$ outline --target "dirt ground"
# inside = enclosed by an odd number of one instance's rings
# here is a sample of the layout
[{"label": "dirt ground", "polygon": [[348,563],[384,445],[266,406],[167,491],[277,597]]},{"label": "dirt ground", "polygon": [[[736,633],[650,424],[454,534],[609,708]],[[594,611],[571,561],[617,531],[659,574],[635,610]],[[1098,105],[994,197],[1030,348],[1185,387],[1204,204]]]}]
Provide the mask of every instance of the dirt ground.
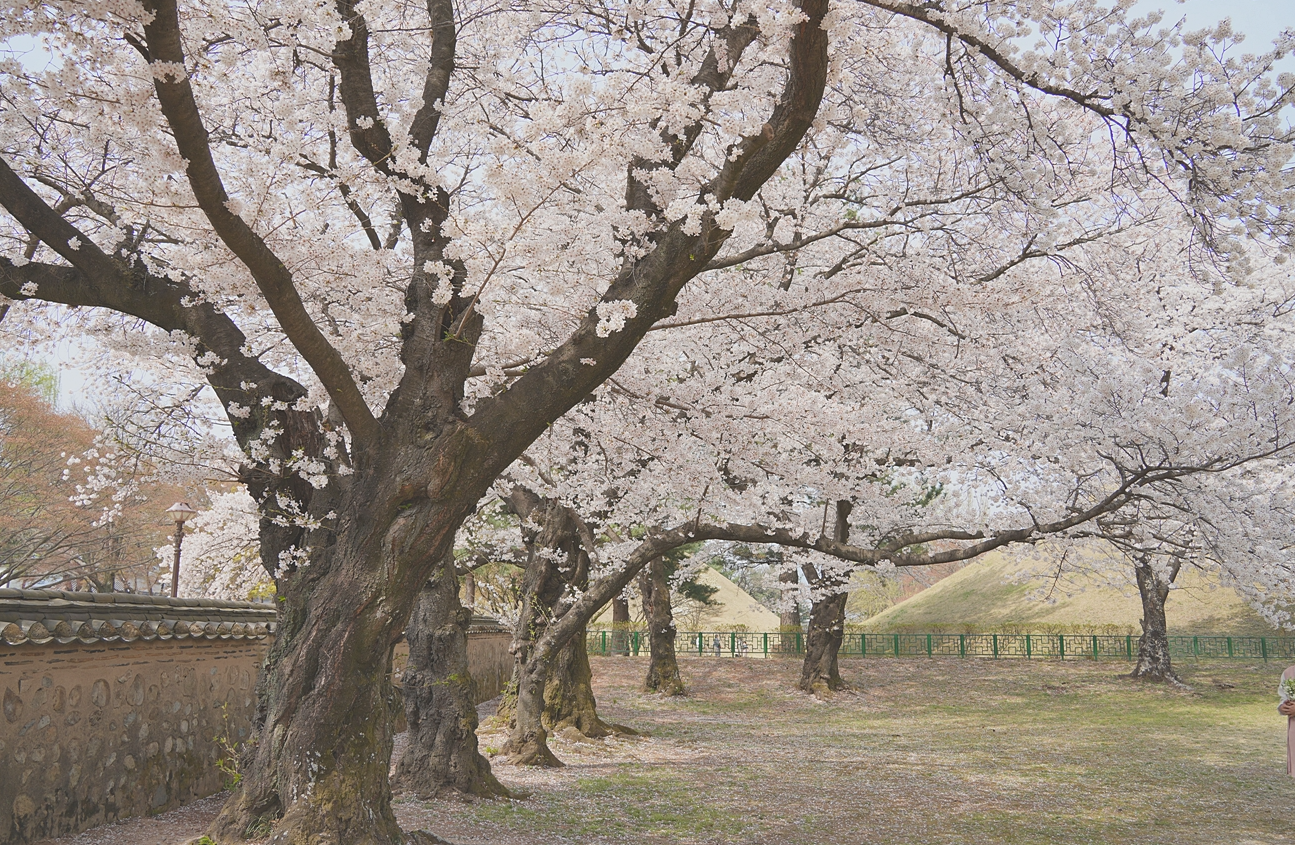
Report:
[{"label": "dirt ground", "polygon": [[[494,757],[494,771],[518,799],[482,802],[396,800],[395,809],[403,827],[425,829],[461,845],[540,845],[544,843],[615,843],[736,845],[749,843],[909,845],[913,843],[1135,843],[1150,845],[1295,845],[1289,813],[1295,805],[1295,780],[1285,775],[1285,721],[1275,713],[1275,685],[1282,666],[1221,661],[1180,666],[1190,691],[1136,683],[1119,676],[1124,664],[1075,661],[873,659],[844,661],[842,673],[857,691],[820,702],[793,691],[798,665],[782,660],[684,658],[682,667],[691,695],[667,700],[638,692],[647,661],[633,658],[594,658],[595,688],[603,718],[645,731],[649,736],[591,742],[556,736],[552,747],[567,766],[548,770],[516,768]],[[156,818],[106,826],[44,845],[178,845],[199,835],[220,806],[219,796]],[[503,727],[486,720],[479,735],[487,754],[503,745]]]}]

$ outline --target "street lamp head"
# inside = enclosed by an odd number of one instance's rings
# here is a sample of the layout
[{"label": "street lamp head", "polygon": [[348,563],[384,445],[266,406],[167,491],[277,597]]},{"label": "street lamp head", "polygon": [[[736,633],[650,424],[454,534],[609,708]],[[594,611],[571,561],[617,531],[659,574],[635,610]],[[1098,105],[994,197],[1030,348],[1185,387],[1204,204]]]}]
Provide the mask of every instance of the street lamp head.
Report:
[{"label": "street lamp head", "polygon": [[187,502],[177,502],[167,509],[165,513],[169,514],[177,525],[182,525],[188,519],[197,513]]}]

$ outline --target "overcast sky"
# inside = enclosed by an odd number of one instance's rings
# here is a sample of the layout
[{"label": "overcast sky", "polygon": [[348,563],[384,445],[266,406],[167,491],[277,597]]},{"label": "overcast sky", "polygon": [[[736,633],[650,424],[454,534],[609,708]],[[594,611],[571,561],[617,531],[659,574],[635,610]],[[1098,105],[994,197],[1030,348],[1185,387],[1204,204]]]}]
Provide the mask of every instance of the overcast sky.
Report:
[{"label": "overcast sky", "polygon": [[1181,0],[1138,0],[1134,10],[1142,15],[1158,8],[1165,12],[1165,23],[1172,23],[1185,18],[1188,28],[1197,29],[1213,25],[1225,18],[1231,18],[1234,30],[1246,33],[1245,52],[1259,53],[1270,47],[1273,40],[1284,29],[1295,29],[1295,0]]}]

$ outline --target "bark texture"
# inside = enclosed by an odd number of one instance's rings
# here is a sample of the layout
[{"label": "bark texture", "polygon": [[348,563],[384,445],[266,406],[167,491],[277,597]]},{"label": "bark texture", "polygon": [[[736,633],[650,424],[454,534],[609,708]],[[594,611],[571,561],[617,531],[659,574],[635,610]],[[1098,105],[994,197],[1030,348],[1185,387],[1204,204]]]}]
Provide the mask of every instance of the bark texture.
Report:
[{"label": "bark texture", "polygon": [[[807,564],[803,570],[817,597],[812,604],[806,639],[806,651],[798,688],[819,697],[848,688],[839,673],[838,654],[843,640],[848,574],[819,572]],[[843,543],[848,542],[849,528],[848,518],[853,507],[847,500],[837,501],[834,528],[834,540]]]},{"label": "bark texture", "polygon": [[1142,626],[1143,632],[1138,641],[1138,655],[1135,667],[1131,674],[1133,678],[1181,685],[1182,682],[1173,670],[1170,658],[1165,608],[1171,585],[1178,574],[1180,563],[1176,558],[1170,563],[1167,571],[1156,572],[1147,556],[1135,561],[1135,574],[1143,609]]},{"label": "bark texture", "polygon": [[667,696],[685,695],[686,689],[680,675],[676,655],[676,629],[670,599],[670,589],[665,569],[665,558],[658,557],[649,564],[641,576],[640,587],[650,640],[650,663],[644,686],[646,691],[657,692]]},{"label": "bark texture", "polygon": [[600,738],[616,733],[634,733],[630,729],[602,721],[598,714],[592,687],[592,674],[587,651],[587,638],[582,628],[558,652],[551,665],[544,693],[543,723],[550,733],[573,729],[588,738]]},{"label": "bark texture", "polygon": [[[579,529],[573,513],[556,501],[543,499],[527,489],[516,488],[508,499],[509,508],[524,520],[524,525],[539,527],[523,530],[529,556],[522,581],[522,605],[513,648],[515,657],[514,678],[515,698],[512,703],[510,736],[503,750],[515,765],[561,766],[547,746],[548,728],[546,720],[549,681],[564,649],[544,650],[535,647],[553,618],[560,615],[568,584],[587,584],[589,559],[579,540]],[[581,672],[578,656],[568,651],[561,665],[567,675],[559,683],[570,680],[579,683]],[[566,691],[558,690],[555,695],[555,706],[560,706]],[[584,656],[584,671],[588,671],[587,652]]]},{"label": "bark texture", "polygon": [[560,767],[564,765],[550,750],[547,743],[548,731],[543,723],[544,691],[550,661],[544,655],[538,654],[532,659],[521,661],[515,669],[515,701],[512,709],[509,738],[503,749],[510,763],[517,765],[531,765],[545,767]]},{"label": "bark texture", "polygon": [[405,841],[391,810],[388,778],[397,698],[390,677],[390,652],[404,630],[421,588],[451,547],[455,530],[476,500],[402,504],[400,466],[427,469],[424,456],[409,454],[387,463],[359,467],[337,510],[343,514],[332,532],[320,529],[309,565],[298,567],[280,580],[281,626],[257,689],[265,717],[239,791],[227,802],[211,831],[221,843],[265,834],[273,823],[275,845],[386,845]]},{"label": "bark texture", "polygon": [[481,797],[509,796],[507,791],[492,774],[488,761],[478,752],[477,736],[476,685],[470,674],[467,659],[467,633],[472,611],[460,605],[453,561],[448,559],[424,585],[406,631],[409,648],[409,662],[403,678],[404,705],[409,727],[409,745],[398,766],[394,784],[397,789],[428,799],[448,792]]}]

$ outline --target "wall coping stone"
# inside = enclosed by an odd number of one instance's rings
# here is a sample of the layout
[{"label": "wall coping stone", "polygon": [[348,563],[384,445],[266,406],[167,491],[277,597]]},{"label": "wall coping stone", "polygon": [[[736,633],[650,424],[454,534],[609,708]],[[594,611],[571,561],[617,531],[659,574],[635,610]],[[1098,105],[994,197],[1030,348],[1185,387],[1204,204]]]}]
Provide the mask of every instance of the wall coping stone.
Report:
[{"label": "wall coping stone", "polygon": [[502,624],[499,620],[492,616],[477,614],[473,614],[466,633],[507,633],[511,634],[510,630]]},{"label": "wall coping stone", "polygon": [[277,627],[277,614],[274,606],[260,603],[167,597],[125,593],[98,593],[0,588],[0,642],[11,646],[80,643],[199,639],[261,639],[273,635]]}]

